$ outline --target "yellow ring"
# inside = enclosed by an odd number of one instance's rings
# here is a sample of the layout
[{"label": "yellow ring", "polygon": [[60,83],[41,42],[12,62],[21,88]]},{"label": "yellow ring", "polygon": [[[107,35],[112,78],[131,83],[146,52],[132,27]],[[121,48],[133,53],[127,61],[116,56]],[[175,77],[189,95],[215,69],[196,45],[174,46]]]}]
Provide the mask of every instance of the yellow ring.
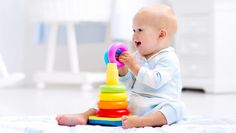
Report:
[{"label": "yellow ring", "polygon": [[127,97],[127,94],[125,93],[100,93],[99,98],[100,101],[126,101]]}]

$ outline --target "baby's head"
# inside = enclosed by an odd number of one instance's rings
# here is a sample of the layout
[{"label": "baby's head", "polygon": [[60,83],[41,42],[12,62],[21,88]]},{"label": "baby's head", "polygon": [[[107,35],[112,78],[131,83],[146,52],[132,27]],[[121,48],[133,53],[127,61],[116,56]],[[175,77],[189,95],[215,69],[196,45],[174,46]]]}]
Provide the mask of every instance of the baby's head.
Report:
[{"label": "baby's head", "polygon": [[177,26],[176,17],[173,11],[169,6],[163,5],[150,5],[152,6],[147,6],[140,9],[136,14],[133,19],[133,32],[134,30],[133,37],[133,42],[135,47],[141,55],[142,55],[148,59],[150,57],[161,50],[165,48],[169,47],[170,44],[177,30]]}]

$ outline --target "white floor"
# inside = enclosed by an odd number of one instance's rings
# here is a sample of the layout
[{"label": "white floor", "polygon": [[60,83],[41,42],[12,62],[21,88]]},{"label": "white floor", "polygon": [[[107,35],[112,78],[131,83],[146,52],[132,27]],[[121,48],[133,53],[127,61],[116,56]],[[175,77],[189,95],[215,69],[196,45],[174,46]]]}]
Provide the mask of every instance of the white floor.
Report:
[{"label": "white floor", "polygon": [[[95,105],[98,99],[98,92],[99,88],[95,88],[94,90],[85,91],[78,88],[64,86],[64,87],[37,89],[39,88],[4,88],[0,89],[0,116],[4,116],[15,115],[19,116],[26,115],[54,115],[64,113],[77,113],[85,110],[90,107]],[[236,114],[236,107],[234,103],[236,100],[236,94],[206,94],[198,92],[184,91],[182,97],[186,105],[188,114],[193,115],[215,114],[219,115],[226,114]]]}]

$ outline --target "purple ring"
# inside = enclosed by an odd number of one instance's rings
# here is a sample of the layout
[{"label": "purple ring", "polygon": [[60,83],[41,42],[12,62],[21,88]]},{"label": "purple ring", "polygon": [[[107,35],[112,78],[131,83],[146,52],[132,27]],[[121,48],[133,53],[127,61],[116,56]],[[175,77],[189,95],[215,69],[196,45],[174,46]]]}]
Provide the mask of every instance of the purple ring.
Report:
[{"label": "purple ring", "polygon": [[118,68],[125,66],[123,65],[125,64],[116,59],[115,54],[116,56],[116,51],[119,49],[121,52],[126,51],[128,50],[127,46],[123,43],[116,43],[112,44],[112,45],[109,50],[108,55],[108,59],[110,63],[117,63]]}]

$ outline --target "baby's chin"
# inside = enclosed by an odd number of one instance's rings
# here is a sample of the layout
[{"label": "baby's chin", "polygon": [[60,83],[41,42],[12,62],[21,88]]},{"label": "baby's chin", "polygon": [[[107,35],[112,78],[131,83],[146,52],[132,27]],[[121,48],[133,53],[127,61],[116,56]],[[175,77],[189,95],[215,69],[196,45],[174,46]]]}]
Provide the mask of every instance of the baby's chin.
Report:
[{"label": "baby's chin", "polygon": [[155,54],[153,53],[146,54],[148,53],[142,53],[141,51],[138,51],[140,55],[146,58],[147,59],[148,59],[152,56]]},{"label": "baby's chin", "polygon": [[137,50],[140,55],[145,57],[146,55],[144,52],[137,49]]}]

